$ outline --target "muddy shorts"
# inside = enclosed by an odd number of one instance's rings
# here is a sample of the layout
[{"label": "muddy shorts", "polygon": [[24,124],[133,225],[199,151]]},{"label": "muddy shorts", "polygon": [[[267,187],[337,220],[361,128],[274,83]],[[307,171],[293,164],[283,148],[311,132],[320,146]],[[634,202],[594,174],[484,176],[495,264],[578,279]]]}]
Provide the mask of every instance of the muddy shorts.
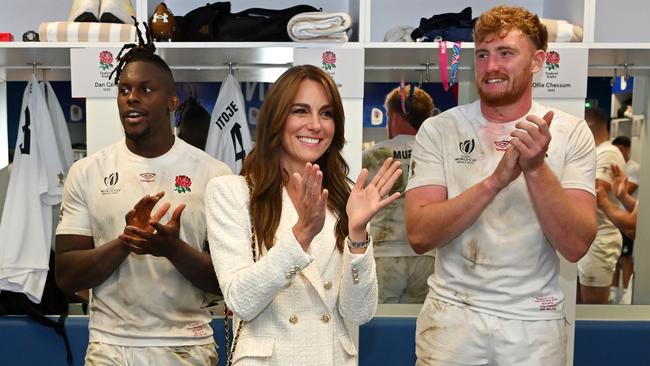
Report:
[{"label": "muddy shorts", "polygon": [[566,327],[564,319],[552,320],[537,320],[531,321],[507,319],[475,311],[438,300],[429,295],[418,316],[416,328],[416,346],[417,366],[459,365],[488,365],[531,366],[565,365],[566,353]]}]

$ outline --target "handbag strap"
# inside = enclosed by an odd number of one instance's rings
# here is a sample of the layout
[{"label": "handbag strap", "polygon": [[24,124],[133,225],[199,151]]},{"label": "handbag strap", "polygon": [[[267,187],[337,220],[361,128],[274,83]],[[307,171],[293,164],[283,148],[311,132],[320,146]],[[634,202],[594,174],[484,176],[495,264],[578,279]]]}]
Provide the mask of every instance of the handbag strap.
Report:
[{"label": "handbag strap", "polygon": [[[233,318],[228,309],[227,305],[224,301],[224,321],[226,348],[226,366],[232,366],[232,359],[244,321],[240,320],[231,343],[230,334],[230,320]],[[256,260],[257,248],[257,241],[255,227],[251,216],[251,247],[252,251],[253,261],[254,263]],[[250,185],[249,188],[250,191]]]}]

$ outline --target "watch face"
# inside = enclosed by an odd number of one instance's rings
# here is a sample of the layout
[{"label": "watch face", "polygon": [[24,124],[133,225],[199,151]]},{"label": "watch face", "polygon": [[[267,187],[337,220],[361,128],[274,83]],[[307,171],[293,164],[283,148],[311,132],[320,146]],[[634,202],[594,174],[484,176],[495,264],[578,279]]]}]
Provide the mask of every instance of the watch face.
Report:
[{"label": "watch face", "polygon": [[34,42],[39,41],[39,34],[32,30],[25,32],[22,37],[23,41],[28,42]]}]

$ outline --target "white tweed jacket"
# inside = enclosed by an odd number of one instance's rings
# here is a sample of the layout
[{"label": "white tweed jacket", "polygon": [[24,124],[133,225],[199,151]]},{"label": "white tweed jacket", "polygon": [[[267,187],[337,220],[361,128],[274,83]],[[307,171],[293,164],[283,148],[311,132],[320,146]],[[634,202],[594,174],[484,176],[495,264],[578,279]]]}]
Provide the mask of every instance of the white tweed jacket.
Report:
[{"label": "white tweed jacket", "polygon": [[356,365],[357,351],[351,339],[345,323],[361,324],[370,320],[377,308],[377,282],[372,243],[363,255],[352,255],[346,246],[343,254],[336,249],[334,228],[337,219],[331,212],[327,213],[324,229],[314,239],[308,253],[304,252],[291,231],[298,217],[287,191],[283,190],[282,213],[274,246],[254,262],[251,249],[251,226],[249,212],[249,192],[244,177],[234,175],[218,177],[210,181],[206,189],[206,209],[209,244],[215,271],[227,304],[237,318],[245,320],[233,358],[233,364],[238,366],[247,365]]}]

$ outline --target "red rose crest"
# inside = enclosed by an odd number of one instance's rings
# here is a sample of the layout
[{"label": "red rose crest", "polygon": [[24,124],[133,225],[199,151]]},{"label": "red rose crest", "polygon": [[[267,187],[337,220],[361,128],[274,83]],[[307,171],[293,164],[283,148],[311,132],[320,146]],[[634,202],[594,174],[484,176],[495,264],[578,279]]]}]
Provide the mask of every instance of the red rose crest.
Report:
[{"label": "red rose crest", "polygon": [[557,69],[559,69],[560,56],[558,52],[554,51],[551,51],[547,53],[545,66],[548,71],[553,71]]},{"label": "red rose crest", "polygon": [[177,175],[175,179],[175,186],[174,190],[178,192],[178,193],[182,193],[191,192],[191,188],[190,187],[192,183],[191,179],[187,176],[183,175]]},{"label": "red rose crest", "polygon": [[114,59],[113,54],[109,51],[101,51],[99,55],[100,68],[103,70],[107,70],[114,67],[113,66],[112,64]]},{"label": "red rose crest", "polygon": [[325,51],[322,55],[322,68],[326,71],[330,71],[335,69],[336,67],[336,54],[332,51]]}]

